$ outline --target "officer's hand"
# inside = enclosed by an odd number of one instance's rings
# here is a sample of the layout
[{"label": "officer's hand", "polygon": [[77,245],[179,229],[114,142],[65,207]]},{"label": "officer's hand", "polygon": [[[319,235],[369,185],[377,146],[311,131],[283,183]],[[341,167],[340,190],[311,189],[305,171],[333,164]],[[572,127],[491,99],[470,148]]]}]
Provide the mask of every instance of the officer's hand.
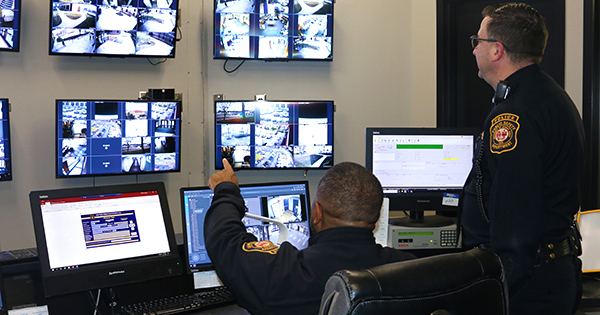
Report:
[{"label": "officer's hand", "polygon": [[224,169],[214,174],[209,178],[208,185],[210,189],[214,191],[214,188],[219,184],[223,182],[232,182],[239,186],[237,178],[232,168],[227,159],[223,159],[222,162],[224,166]]}]

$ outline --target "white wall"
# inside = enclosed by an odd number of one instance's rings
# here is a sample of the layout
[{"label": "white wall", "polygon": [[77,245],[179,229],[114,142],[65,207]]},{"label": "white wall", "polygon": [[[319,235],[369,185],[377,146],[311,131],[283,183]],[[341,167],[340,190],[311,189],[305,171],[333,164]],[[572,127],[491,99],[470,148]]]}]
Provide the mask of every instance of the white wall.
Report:
[{"label": "white wall", "polygon": [[[35,247],[28,196],[31,190],[124,183],[164,181],[169,192],[169,201],[176,232],[182,232],[178,188],[184,186],[205,185],[208,176],[214,172],[212,104],[213,94],[224,94],[227,99],[251,99],[256,94],[267,94],[269,99],[334,99],[337,106],[335,117],[335,146],[336,162],[349,161],[364,163],[364,131],[367,126],[434,126],[436,121],[436,0],[377,0],[373,3],[353,0],[337,0],[335,7],[334,62],[271,62],[247,61],[236,73],[228,74],[222,70],[223,60],[212,60],[212,0],[181,0],[181,40],[178,44],[176,58],[154,67],[146,59],[119,59],[49,56],[47,33],[49,1],[23,0],[21,53],[0,53],[0,97],[8,97],[12,103],[11,124],[13,169],[14,179],[10,182],[0,182],[0,250]],[[136,98],[139,91],[158,87],[172,87],[184,95],[182,172],[169,174],[65,179],[54,179],[54,100],[58,98]],[[567,0],[567,89],[581,107],[581,78],[583,5],[581,0]],[[238,176],[241,183],[309,179],[312,193],[324,171],[309,171],[305,178],[303,171],[239,171]]]}]

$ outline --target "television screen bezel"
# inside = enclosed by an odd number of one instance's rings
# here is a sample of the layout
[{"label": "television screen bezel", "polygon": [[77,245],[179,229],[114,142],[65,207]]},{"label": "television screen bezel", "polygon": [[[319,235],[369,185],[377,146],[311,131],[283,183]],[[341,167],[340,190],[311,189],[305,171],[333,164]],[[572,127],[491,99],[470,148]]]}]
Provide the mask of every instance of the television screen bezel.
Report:
[{"label": "television screen bezel", "polygon": [[14,32],[13,39],[13,44],[12,48],[0,48],[0,52],[20,52],[21,26],[21,4],[22,0],[14,0],[15,9],[13,10],[14,14],[13,27],[11,28]]},{"label": "television screen bezel", "polygon": [[[52,36],[53,30],[53,3],[60,1],[58,0],[49,0],[50,4],[49,11],[48,38],[49,42],[48,47],[48,53],[52,56],[81,56],[94,57],[117,58],[162,58],[171,59],[176,57],[176,48],[178,40],[177,35],[179,32],[180,6],[180,0],[172,0],[176,2],[176,9],[171,9],[176,12],[175,21],[175,27],[173,31],[173,48],[170,54],[166,55],[149,55],[127,54],[105,54],[93,52],[93,53],[78,52],[72,53],[68,53],[54,52],[52,48],[53,44]],[[91,5],[102,6],[102,4],[95,4],[90,3]],[[88,0],[91,1],[101,1],[99,0]],[[95,26],[92,30],[96,30]]]},{"label": "television screen bezel", "polygon": [[[165,188],[164,182],[152,182],[135,184],[104,186],[69,188],[33,191],[29,194],[36,241],[45,296],[48,297],[103,288],[110,288],[126,284],[179,275],[183,273]],[[136,257],[119,260],[108,261],[55,271],[51,271],[43,219],[40,204],[43,200],[65,198],[79,196],[94,196],[136,192],[141,191],[157,191],[161,205],[163,218],[170,251],[170,255],[153,255],[149,257]]]},{"label": "television screen bezel", "polygon": [[[331,159],[330,166],[322,167],[268,167],[264,168],[258,167],[232,167],[236,170],[326,170],[334,166],[335,160],[335,116],[336,108],[334,100],[224,100],[220,99],[218,100],[214,100],[213,105],[213,111],[214,127],[213,131],[214,135],[213,139],[214,143],[214,160],[215,170],[224,169],[221,162],[219,148],[217,144],[217,139],[218,135],[217,130],[217,103],[223,102],[232,103],[240,102],[249,103],[249,102],[254,103],[264,102],[269,103],[300,103],[298,104],[307,103],[326,103],[331,104]],[[328,111],[329,113],[329,106]]]},{"label": "television screen bezel", "polygon": [[[2,120],[6,121],[6,129],[2,131],[4,132],[3,138],[8,140],[4,145],[4,151],[5,157],[4,159],[6,168],[6,172],[0,174],[0,181],[10,181],[13,179],[12,170],[11,142],[10,129],[10,102],[8,98],[0,98],[0,102],[2,102],[7,106],[2,106]],[[0,128],[4,128],[4,124],[0,127]]]},{"label": "television screen bezel", "polygon": [[[56,99],[55,102],[55,178],[79,178],[84,177],[107,176],[132,175],[149,174],[174,173],[181,172],[181,149],[182,129],[183,101],[179,100],[141,100],[137,99],[133,100],[119,99],[96,99],[91,98],[87,99]],[[177,103],[178,114],[179,118],[179,127],[178,134],[179,142],[178,149],[175,153],[177,158],[177,168],[168,170],[131,172],[118,172],[94,174],[93,173],[77,175],[62,175],[60,164],[59,151],[61,147],[59,145],[59,131],[60,127],[59,122],[59,115],[60,111],[59,106],[59,102],[110,102],[125,103],[129,102],[144,103],[151,103],[155,102],[159,103],[163,103],[167,102],[172,103]],[[92,139],[90,136],[86,139]],[[88,121],[93,120],[88,118]]]},{"label": "television screen bezel", "polygon": [[[217,0],[213,0],[213,31],[212,35],[213,43],[213,60],[248,60],[271,61],[306,61],[329,62],[333,61],[334,49],[334,24],[335,0],[329,0],[331,3],[331,13],[326,14],[331,17],[328,20],[328,36],[331,40],[331,49],[329,58],[300,58],[294,57],[293,46],[289,41],[294,39],[294,33],[298,31],[289,29],[289,35],[287,35],[288,41],[288,49],[291,51],[287,54],[292,57],[281,58],[264,58],[258,57],[258,46],[249,48],[249,54],[251,55],[255,49],[256,57],[251,56],[247,57],[236,57],[222,56],[219,49],[219,45],[217,43],[217,39],[220,37],[218,25],[220,25],[220,21],[217,20],[217,8]],[[295,0],[290,0],[288,4],[289,9],[293,11]],[[294,13],[288,13],[288,17],[294,15],[296,22],[298,14]],[[260,0],[254,0],[257,5],[255,10],[258,10],[258,6],[260,5]],[[255,21],[250,23],[256,24],[259,23]],[[261,14],[255,12],[256,15]]]}]

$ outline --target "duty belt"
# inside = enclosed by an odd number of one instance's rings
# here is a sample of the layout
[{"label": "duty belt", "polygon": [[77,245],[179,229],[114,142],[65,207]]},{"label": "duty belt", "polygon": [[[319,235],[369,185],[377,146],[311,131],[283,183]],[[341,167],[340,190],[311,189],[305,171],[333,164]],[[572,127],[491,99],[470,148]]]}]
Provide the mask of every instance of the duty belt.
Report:
[{"label": "duty belt", "polygon": [[537,252],[536,258],[536,262],[549,262],[569,255],[573,255],[577,256],[580,252],[580,247],[575,240],[573,236],[569,236],[569,237],[560,242],[554,243],[542,243],[539,248]]}]

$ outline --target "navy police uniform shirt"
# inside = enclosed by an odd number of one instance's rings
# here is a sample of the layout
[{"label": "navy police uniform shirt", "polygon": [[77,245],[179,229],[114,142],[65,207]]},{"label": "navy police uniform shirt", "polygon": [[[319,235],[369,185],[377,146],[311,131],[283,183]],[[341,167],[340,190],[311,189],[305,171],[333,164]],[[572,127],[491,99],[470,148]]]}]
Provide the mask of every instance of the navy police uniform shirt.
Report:
[{"label": "navy police uniform shirt", "polygon": [[213,202],[206,216],[205,223],[205,238],[208,253],[221,280],[236,297],[238,304],[254,314],[317,314],[326,282],[333,273],[342,269],[363,269],[387,263],[415,258],[411,254],[376,244],[371,229],[346,227],[326,229],[310,237],[308,248],[300,251],[286,241],[279,247],[268,241],[257,242],[256,238],[247,232],[241,221],[245,211],[244,202],[240,194],[238,186],[230,182],[223,182],[216,187]]},{"label": "navy police uniform shirt", "polygon": [[504,266],[511,294],[526,278],[528,273],[535,264],[536,253],[541,242],[554,243],[566,239],[574,216],[580,207],[580,195],[584,166],[584,130],[579,112],[565,91],[537,65],[531,65],[516,72],[506,79],[511,89],[506,99],[495,106],[486,119],[482,135],[477,143],[473,166],[463,193],[461,221],[463,230],[463,243],[468,246],[484,245],[500,256]]}]

